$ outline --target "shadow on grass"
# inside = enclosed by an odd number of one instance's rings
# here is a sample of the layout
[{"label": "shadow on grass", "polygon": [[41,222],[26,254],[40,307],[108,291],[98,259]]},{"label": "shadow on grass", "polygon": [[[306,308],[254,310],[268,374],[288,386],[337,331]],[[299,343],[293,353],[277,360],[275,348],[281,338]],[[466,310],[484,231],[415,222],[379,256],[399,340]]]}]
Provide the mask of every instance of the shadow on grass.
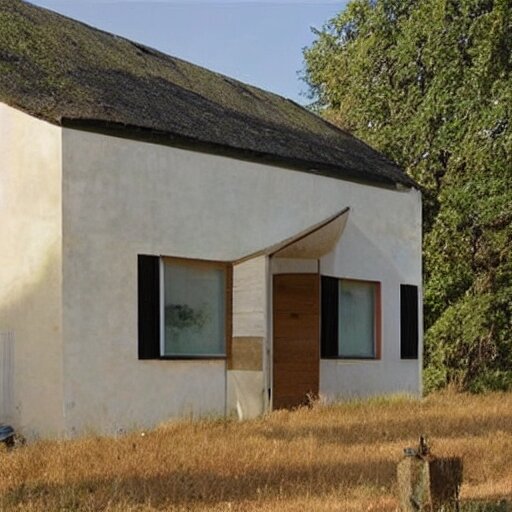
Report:
[{"label": "shadow on grass", "polygon": [[[393,489],[396,481],[396,464],[383,460],[370,463],[328,464],[316,464],[293,467],[277,466],[268,471],[248,471],[242,474],[227,474],[222,469],[217,472],[196,472],[172,470],[157,476],[123,476],[108,478],[95,478],[82,481],[59,484],[26,484],[12,489],[0,498],[0,511],[21,510],[29,503],[32,510],[72,510],[77,512],[103,509],[114,506],[135,507],[149,504],[153,507],[163,509],[173,505],[181,507],[200,505],[208,507],[223,502],[247,502],[272,499],[284,500],[338,495],[342,500],[346,493],[346,489],[361,486],[367,489]],[[493,502],[466,502],[461,505],[460,512],[512,512],[512,504],[507,501]]]},{"label": "shadow on grass", "polygon": [[501,501],[497,502],[468,502],[462,503],[460,508],[460,512],[512,512],[512,502],[506,501]]},{"label": "shadow on grass", "polygon": [[252,501],[277,497],[281,499],[320,496],[341,492],[349,486],[363,485],[368,488],[392,485],[395,479],[396,467],[392,462],[378,461],[371,464],[363,463],[328,465],[311,465],[300,467],[275,467],[268,471],[249,471],[242,474],[223,474],[222,468],[219,472],[182,472],[173,470],[155,477],[124,476],[108,479],[101,478],[55,485],[38,484],[32,485],[25,485],[12,489],[0,499],[0,510],[19,507],[28,502],[36,503],[46,510],[71,506],[75,510],[100,509],[106,505],[119,503],[134,506],[150,502],[152,506],[159,507],[170,504],[181,505],[194,503],[209,505],[227,501]]},{"label": "shadow on grass", "polygon": [[464,418],[450,417],[446,415],[435,415],[424,417],[373,421],[360,425],[341,425],[306,427],[293,427],[293,434],[287,427],[275,427],[260,432],[264,437],[277,440],[289,440],[300,437],[317,439],[321,443],[327,443],[352,445],[363,442],[367,439],[371,439],[372,443],[379,442],[393,442],[417,437],[426,432],[431,438],[450,438],[470,436],[485,436],[498,432],[512,432],[512,415],[502,414],[479,419],[473,419],[467,423],[467,428],[461,427]]}]

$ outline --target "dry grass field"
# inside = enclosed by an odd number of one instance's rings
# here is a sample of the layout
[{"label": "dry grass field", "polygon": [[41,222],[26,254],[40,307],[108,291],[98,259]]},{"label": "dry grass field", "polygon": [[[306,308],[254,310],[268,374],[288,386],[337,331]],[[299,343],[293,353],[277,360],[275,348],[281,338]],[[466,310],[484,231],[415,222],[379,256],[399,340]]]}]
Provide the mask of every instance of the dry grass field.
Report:
[{"label": "dry grass field", "polygon": [[[419,434],[425,433],[430,436],[433,452],[439,455],[461,455],[464,460],[464,482],[462,493],[464,499],[512,499],[512,394],[494,394],[479,396],[442,393],[417,401],[399,397],[325,406],[319,404],[292,412],[280,411],[258,420],[243,422],[217,420],[171,423],[149,432],[139,432],[116,438],[91,437],[65,442],[41,442],[0,453],[0,510],[47,511],[150,511],[159,510],[192,511],[393,511],[397,508],[395,474],[404,446],[416,445]],[[510,510],[506,507],[491,510]]]}]

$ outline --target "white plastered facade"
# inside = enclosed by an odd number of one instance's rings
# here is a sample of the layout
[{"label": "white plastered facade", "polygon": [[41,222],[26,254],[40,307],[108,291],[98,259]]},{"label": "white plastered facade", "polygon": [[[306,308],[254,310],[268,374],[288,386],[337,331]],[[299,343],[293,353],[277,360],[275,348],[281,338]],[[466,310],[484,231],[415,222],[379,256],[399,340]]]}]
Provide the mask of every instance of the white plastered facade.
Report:
[{"label": "white plastered facade", "polygon": [[[278,263],[266,254],[235,268],[233,336],[262,338],[262,368],[256,371],[229,371],[224,360],[199,361],[137,360],[137,256],[143,254],[232,262],[286,240],[347,207],[351,210],[341,238],[333,251],[319,259],[320,274],[381,282],[382,300],[382,359],[377,361],[321,360],[320,365],[320,394],[329,399],[394,392],[421,393],[421,360],[400,360],[400,283],[421,286],[421,195],[416,189],[399,190],[361,184],[215,155],[49,125],[0,104],[0,149],[3,163],[0,172],[0,231],[9,248],[0,255],[0,332],[15,333],[14,404],[9,421],[29,435],[71,436],[87,432],[110,433],[152,426],[169,419],[181,417],[222,416],[235,412],[247,418],[268,410],[271,363],[271,290],[273,273],[310,271],[312,264],[283,259]],[[259,284],[246,293],[236,291],[237,274],[241,282],[257,279]]]},{"label": "white plastered facade", "polygon": [[[31,117],[0,103],[0,237],[2,244],[0,256],[0,352],[3,360],[0,365],[2,388],[10,391],[0,396],[1,421],[10,422],[29,436],[40,435],[57,436],[65,429],[62,410],[63,394],[62,270],[62,254],[61,129]],[[11,345],[7,351],[6,342]]]}]

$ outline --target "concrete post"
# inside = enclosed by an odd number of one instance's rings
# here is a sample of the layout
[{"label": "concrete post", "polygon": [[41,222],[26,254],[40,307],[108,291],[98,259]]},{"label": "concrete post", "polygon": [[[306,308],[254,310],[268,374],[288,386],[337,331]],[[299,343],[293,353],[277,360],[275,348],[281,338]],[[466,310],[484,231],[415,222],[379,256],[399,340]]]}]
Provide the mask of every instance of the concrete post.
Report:
[{"label": "concrete post", "polygon": [[405,449],[406,457],[398,464],[397,471],[400,506],[401,512],[457,512],[459,508],[459,491],[462,480],[462,459],[457,457],[447,458],[439,458],[432,456],[422,439],[419,450]]}]

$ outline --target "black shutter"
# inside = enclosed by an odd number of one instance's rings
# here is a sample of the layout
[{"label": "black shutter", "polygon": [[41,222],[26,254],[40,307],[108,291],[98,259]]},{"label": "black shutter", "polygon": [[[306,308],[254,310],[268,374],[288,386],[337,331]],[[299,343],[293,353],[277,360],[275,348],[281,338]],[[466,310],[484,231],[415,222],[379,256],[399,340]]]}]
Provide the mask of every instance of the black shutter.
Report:
[{"label": "black shutter", "polygon": [[337,278],[322,276],[321,281],[321,358],[327,358],[338,357],[338,320],[339,282]]},{"label": "black shutter", "polygon": [[419,325],[418,318],[419,313],[418,302],[418,287],[413,285],[400,285],[401,317],[401,359],[418,359],[418,350],[419,340],[418,329]]},{"label": "black shutter", "polygon": [[160,295],[159,256],[138,255],[138,359],[158,359],[160,356]]}]

